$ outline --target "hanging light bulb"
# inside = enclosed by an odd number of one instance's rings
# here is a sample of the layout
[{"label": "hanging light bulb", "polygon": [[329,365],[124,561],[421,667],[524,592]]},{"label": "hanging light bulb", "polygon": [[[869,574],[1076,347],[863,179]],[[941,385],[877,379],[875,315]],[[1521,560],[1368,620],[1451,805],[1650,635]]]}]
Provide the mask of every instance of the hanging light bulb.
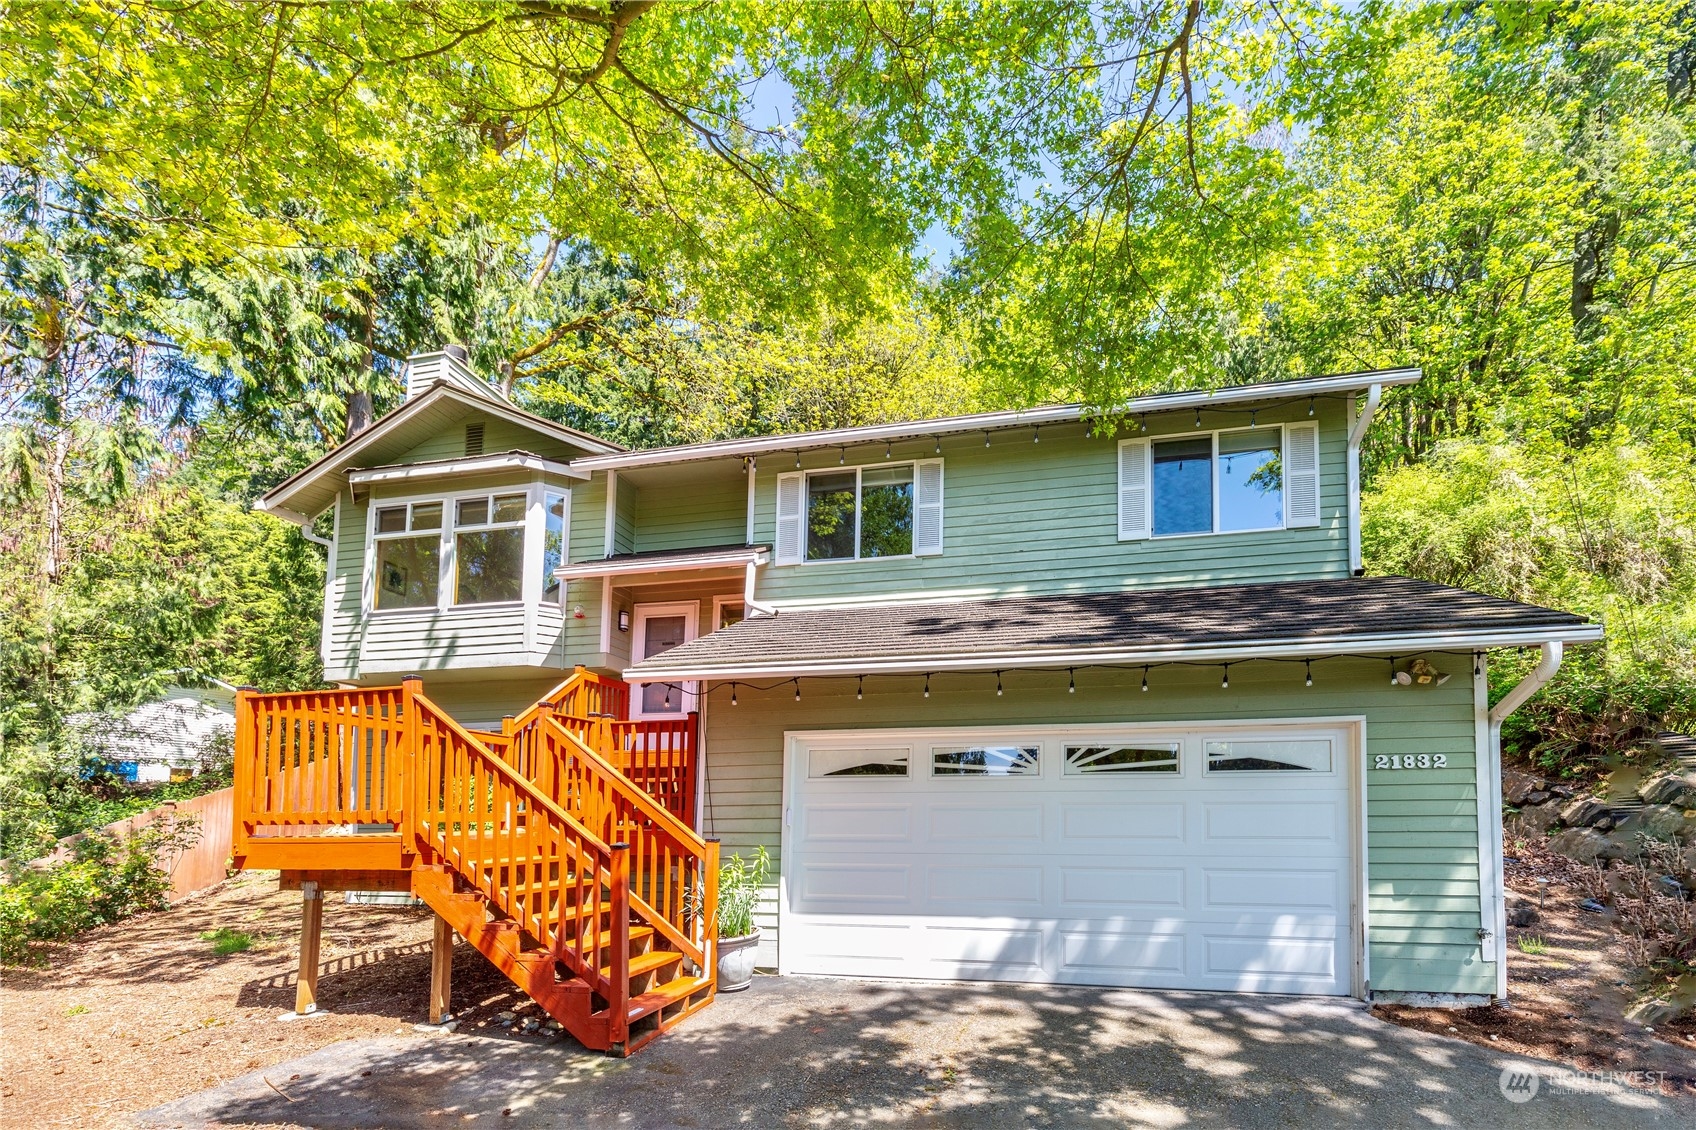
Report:
[{"label": "hanging light bulb", "polygon": [[1314,398],[1310,396],[1310,398],[1307,415],[1311,418],[1315,415],[1314,402]]},{"label": "hanging light bulb", "polygon": [[794,680],[795,689],[794,696],[794,701],[799,702],[801,698],[799,678]]},{"label": "hanging light bulb", "polygon": [[856,696],[857,700],[863,700],[863,687],[864,675],[858,677],[858,684]]},{"label": "hanging light bulb", "polygon": [[892,452],[892,445],[890,442],[886,442],[886,450],[885,457],[886,459],[891,458]]},{"label": "hanging light bulb", "polygon": [[1398,684],[1396,669],[1396,658],[1392,656],[1389,660],[1390,671],[1389,680],[1390,684],[1394,686]]},{"label": "hanging light bulb", "polygon": [[1037,426],[1033,432],[1033,444],[1040,442],[1040,426]]},{"label": "hanging light bulb", "polygon": [[1069,678],[1068,693],[1075,693],[1075,669],[1069,668]]},{"label": "hanging light bulb", "polygon": [[990,447],[990,434],[988,430],[984,430],[985,441],[984,445],[986,449]]},{"label": "hanging light bulb", "polygon": [[1001,672],[997,670],[997,683],[996,692],[999,697],[1003,694],[1003,689],[1001,676]]},{"label": "hanging light bulb", "polygon": [[925,676],[923,695],[927,700],[930,696],[930,676],[927,672]]},{"label": "hanging light bulb", "polygon": [[1311,660],[1305,660],[1306,673],[1305,684],[1308,688],[1313,686],[1313,679],[1311,671]]},{"label": "hanging light bulb", "polygon": [[1141,683],[1141,691],[1146,693],[1149,689],[1148,676],[1149,669],[1146,665],[1143,669]]},{"label": "hanging light bulb", "polygon": [[734,681],[731,685],[732,689],[731,704],[733,707],[738,705],[737,692],[737,685]]},{"label": "hanging light bulb", "polygon": [[1475,652],[1474,661],[1475,659],[1473,673],[1475,678],[1482,676],[1481,657],[1480,653]]},{"label": "hanging light bulb", "polygon": [[1198,407],[1195,412],[1194,423],[1194,427],[1199,428],[1201,425],[1201,413]]},{"label": "hanging light bulb", "polygon": [[937,437],[935,441],[935,454],[941,455],[940,437]]},{"label": "hanging light bulb", "polygon": [[1251,410],[1251,429],[1257,427],[1257,410]]},{"label": "hanging light bulb", "polygon": [[664,708],[669,709],[671,705],[670,686],[671,685],[667,684],[663,704]]},{"label": "hanging light bulb", "polygon": [[796,455],[795,466],[798,470],[802,465],[801,453],[797,450]]},{"label": "hanging light bulb", "polygon": [[1140,415],[1140,430],[1145,433],[1147,432],[1146,412]]},{"label": "hanging light bulb", "polygon": [[839,465],[845,465],[845,448],[841,448],[839,451]]},{"label": "hanging light bulb", "polygon": [[1228,675],[1229,664],[1224,664],[1222,672],[1221,689],[1229,689],[1229,673]]}]

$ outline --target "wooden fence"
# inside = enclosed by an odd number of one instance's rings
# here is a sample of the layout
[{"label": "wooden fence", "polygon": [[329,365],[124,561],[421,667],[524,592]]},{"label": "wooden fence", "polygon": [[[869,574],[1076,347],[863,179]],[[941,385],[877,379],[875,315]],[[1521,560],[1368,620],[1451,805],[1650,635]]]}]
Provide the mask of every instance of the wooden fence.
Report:
[{"label": "wooden fence", "polygon": [[[227,788],[184,801],[167,803],[105,826],[97,831],[124,842],[153,824],[192,817],[199,822],[199,836],[193,845],[184,850],[167,854],[158,861],[172,879],[171,902],[177,902],[188,895],[215,885],[225,879],[232,849],[233,819],[233,788]],[[70,858],[72,846],[91,833],[81,833],[61,840],[58,850],[46,857],[32,862],[32,866],[40,866]]]}]

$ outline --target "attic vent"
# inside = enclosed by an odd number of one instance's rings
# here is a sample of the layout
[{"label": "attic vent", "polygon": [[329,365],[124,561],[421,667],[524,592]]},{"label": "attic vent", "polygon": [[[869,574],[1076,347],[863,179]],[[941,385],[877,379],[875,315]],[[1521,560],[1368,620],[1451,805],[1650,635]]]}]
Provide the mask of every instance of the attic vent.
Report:
[{"label": "attic vent", "polygon": [[484,450],[484,423],[479,422],[466,425],[465,432],[465,456],[480,456]]}]

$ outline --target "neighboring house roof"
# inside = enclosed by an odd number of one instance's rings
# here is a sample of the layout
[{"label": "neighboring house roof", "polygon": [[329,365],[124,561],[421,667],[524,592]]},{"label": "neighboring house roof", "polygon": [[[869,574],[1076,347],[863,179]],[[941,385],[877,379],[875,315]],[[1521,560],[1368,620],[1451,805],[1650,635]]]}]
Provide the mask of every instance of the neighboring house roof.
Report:
[{"label": "neighboring house roof", "polygon": [[330,506],[347,481],[348,471],[383,466],[473,411],[485,412],[594,454],[622,452],[623,447],[521,410],[491,390],[484,395],[447,382],[438,382],[265,494],[254,507],[303,525]]},{"label": "neighboring house roof", "polygon": [[235,723],[232,693],[174,686],[167,688],[159,697],[123,715],[79,714],[70,721],[85,743],[112,761],[153,761],[180,762],[197,760],[219,735],[233,732]]},{"label": "neighboring house roof", "polygon": [[998,667],[1157,663],[1172,658],[1225,660],[1510,646],[1554,640],[1584,642],[1601,638],[1602,626],[1575,615],[1404,577],[1394,576],[993,599],[950,603],[784,610],[726,627],[631,667],[624,674],[633,681],[993,669]]},{"label": "neighboring house roof", "polygon": [[[703,460],[754,456],[780,451],[795,451],[983,431],[1075,422],[1102,414],[1089,406],[1074,404],[812,432],[718,441],[579,458],[572,465],[583,471],[612,470]],[[1345,394],[1370,387],[1412,384],[1421,379],[1421,371],[1411,368],[1266,382],[1145,396],[1127,401],[1113,411],[1126,415]]]}]

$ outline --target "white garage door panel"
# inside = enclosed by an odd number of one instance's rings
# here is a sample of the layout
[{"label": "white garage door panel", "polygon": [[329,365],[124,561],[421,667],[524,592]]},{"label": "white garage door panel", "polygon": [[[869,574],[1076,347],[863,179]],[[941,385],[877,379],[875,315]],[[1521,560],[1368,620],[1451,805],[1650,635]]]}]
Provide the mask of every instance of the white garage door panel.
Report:
[{"label": "white garage door panel", "polygon": [[[1262,725],[1252,728],[1083,727],[1046,733],[948,731],[797,737],[787,768],[787,812],[780,966],[786,972],[1346,995],[1351,984],[1352,729],[1334,724]],[[1135,769],[1065,774],[1066,746],[1115,742],[1137,749],[1178,747],[1177,771]],[[1262,767],[1292,740],[1304,751],[1331,741],[1330,770],[1205,769],[1208,743],[1243,743],[1243,755]],[[932,746],[958,765],[958,750],[989,747],[1039,750],[1034,773],[932,774]],[[858,767],[873,751],[879,770]]]}]

